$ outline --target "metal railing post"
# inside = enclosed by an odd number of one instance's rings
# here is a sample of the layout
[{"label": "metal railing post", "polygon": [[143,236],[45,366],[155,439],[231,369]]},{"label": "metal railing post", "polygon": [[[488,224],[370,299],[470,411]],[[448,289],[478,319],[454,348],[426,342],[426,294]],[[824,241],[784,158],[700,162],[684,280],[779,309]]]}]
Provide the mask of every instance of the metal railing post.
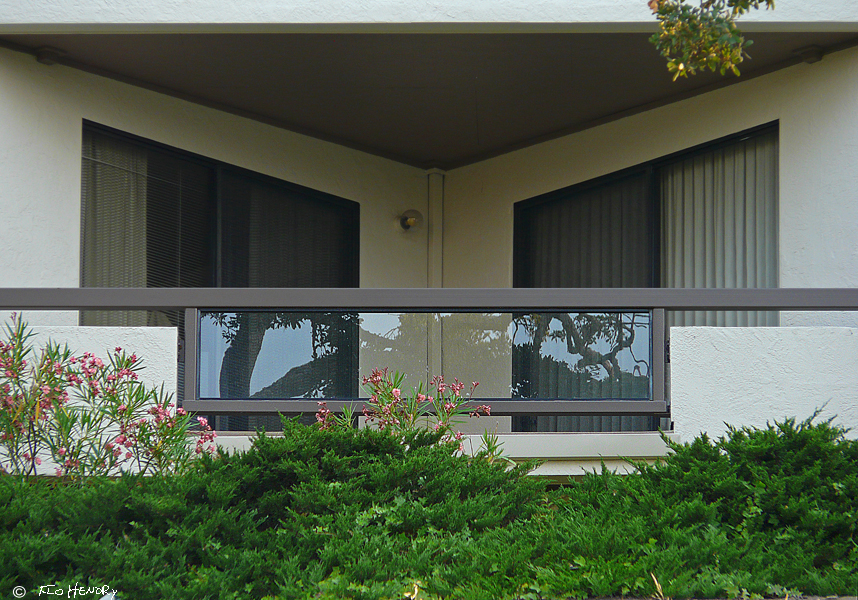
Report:
[{"label": "metal railing post", "polygon": [[184,359],[185,363],[184,390],[184,401],[193,403],[199,399],[198,362],[199,330],[199,311],[195,308],[186,308],[184,321],[185,331]]},{"label": "metal railing post", "polygon": [[652,360],[651,397],[654,402],[665,402],[665,349],[666,329],[665,310],[662,308],[654,308],[652,311],[652,324],[651,344]]}]

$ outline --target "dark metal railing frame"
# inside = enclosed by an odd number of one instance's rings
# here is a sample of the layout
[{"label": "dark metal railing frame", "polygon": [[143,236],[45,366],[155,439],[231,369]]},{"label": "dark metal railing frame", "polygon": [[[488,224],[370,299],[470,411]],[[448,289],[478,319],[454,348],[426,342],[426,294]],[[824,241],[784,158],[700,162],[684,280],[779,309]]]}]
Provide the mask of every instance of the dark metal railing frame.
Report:
[{"label": "dark metal railing frame", "polygon": [[[765,310],[824,311],[858,311],[858,288],[704,289],[632,288],[567,289],[447,288],[372,289],[364,288],[32,288],[0,288],[0,310],[184,310],[186,327],[185,360],[185,407],[189,410],[217,414],[237,413],[315,412],[318,402],[303,400],[199,400],[197,394],[197,329],[200,310],[222,311],[239,310],[409,312],[561,312],[652,311],[652,401],[491,400],[494,414],[579,414],[666,415],[670,412],[665,399],[665,357],[663,352],[666,336],[665,311]],[[327,405],[333,410],[341,410],[351,400],[330,400]]]}]

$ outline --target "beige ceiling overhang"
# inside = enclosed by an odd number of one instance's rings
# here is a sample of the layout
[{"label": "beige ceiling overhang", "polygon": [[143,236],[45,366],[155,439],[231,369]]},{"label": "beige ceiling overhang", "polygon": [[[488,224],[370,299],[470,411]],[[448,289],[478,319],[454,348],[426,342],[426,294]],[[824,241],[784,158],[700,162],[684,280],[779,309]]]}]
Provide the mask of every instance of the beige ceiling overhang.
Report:
[{"label": "beige ceiling overhang", "polygon": [[62,55],[40,54],[40,58],[104,75],[416,166],[449,169],[760,75],[802,61],[796,50],[817,45],[823,54],[853,45],[855,32],[754,32],[750,58],[742,66],[743,78],[706,74],[674,82],[645,33],[317,33],[83,34],[3,35],[0,46],[33,53],[44,46],[61,50]]}]

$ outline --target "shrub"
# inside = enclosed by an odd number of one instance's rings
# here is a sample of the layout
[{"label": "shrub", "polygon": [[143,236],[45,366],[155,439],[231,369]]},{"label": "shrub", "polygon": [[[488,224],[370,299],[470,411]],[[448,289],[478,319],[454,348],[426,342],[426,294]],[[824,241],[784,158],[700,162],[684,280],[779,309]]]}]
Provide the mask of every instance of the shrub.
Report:
[{"label": "shrub", "polygon": [[[854,594],[858,586],[858,548],[855,537],[858,512],[858,441],[845,439],[843,430],[812,418],[797,424],[793,419],[761,428],[731,429],[725,437],[713,441],[704,435],[687,444],[670,443],[673,454],[657,465],[639,465],[640,475],[625,477],[604,473],[587,476],[579,485],[566,488],[559,504],[565,512],[555,552],[574,552],[597,580],[605,572],[615,573],[612,594],[640,585],[649,586],[650,572],[662,583],[666,595],[708,597],[781,594],[788,589],[817,594]],[[580,525],[567,527],[574,520]]]},{"label": "shrub", "polygon": [[531,518],[540,509],[542,483],[526,476],[526,465],[510,470],[501,465],[455,455],[455,447],[437,443],[441,434],[419,430],[408,436],[405,445],[385,431],[336,429],[325,431],[284,420],[284,437],[259,436],[249,452],[215,459],[204,457],[195,469],[183,476],[143,478],[123,476],[113,482],[99,479],[81,489],[36,480],[0,479],[0,500],[6,503],[0,538],[0,593],[8,593],[13,584],[32,589],[40,584],[62,582],[110,586],[140,599],[221,597],[261,598],[267,595],[283,598],[310,598],[323,589],[340,597],[379,597],[401,592],[418,579],[453,588],[461,571],[475,570],[466,550],[473,537]]},{"label": "shrub", "polygon": [[197,442],[195,450],[188,444],[192,417],[182,409],[175,410],[171,395],[143,384],[137,377],[143,362],[134,354],[129,354],[118,347],[105,361],[88,352],[77,358],[67,349],[50,341],[36,352],[30,340],[32,333],[24,321],[13,313],[11,322],[4,325],[5,340],[0,341],[0,468],[17,475],[35,476],[43,462],[53,462],[57,475],[79,479],[86,476],[116,474],[129,468],[141,473],[181,471],[187,467],[194,453],[213,452],[213,433],[204,419],[200,419],[201,430],[195,433]]},{"label": "shrub", "polygon": [[660,592],[674,598],[853,594],[858,587],[858,550],[854,534],[858,445],[829,423],[785,422],[761,430],[740,429],[717,441],[702,438],[673,448],[674,454],[657,466],[640,466],[640,473],[624,477],[605,471],[585,476],[580,482],[549,492],[521,466],[510,470],[500,464],[461,456],[452,444],[439,444],[440,433],[418,430],[401,439],[382,430],[304,427],[286,420],[282,439],[260,435],[246,454],[202,459],[187,474],[152,477],[94,478],[89,486],[71,486],[54,479],[0,477],[0,595],[8,596],[15,584],[34,590],[41,584],[108,586],[137,599],[292,598],[557,599],[628,595],[650,598]]}]

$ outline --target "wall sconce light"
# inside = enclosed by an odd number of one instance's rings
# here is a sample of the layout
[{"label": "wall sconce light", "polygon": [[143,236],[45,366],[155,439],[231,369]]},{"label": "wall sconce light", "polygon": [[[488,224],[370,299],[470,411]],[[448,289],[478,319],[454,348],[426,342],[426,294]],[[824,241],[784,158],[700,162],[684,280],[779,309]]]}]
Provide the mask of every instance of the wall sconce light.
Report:
[{"label": "wall sconce light", "polygon": [[422,214],[415,210],[407,210],[398,217],[399,224],[403,231],[408,231],[422,224],[423,218]]}]

